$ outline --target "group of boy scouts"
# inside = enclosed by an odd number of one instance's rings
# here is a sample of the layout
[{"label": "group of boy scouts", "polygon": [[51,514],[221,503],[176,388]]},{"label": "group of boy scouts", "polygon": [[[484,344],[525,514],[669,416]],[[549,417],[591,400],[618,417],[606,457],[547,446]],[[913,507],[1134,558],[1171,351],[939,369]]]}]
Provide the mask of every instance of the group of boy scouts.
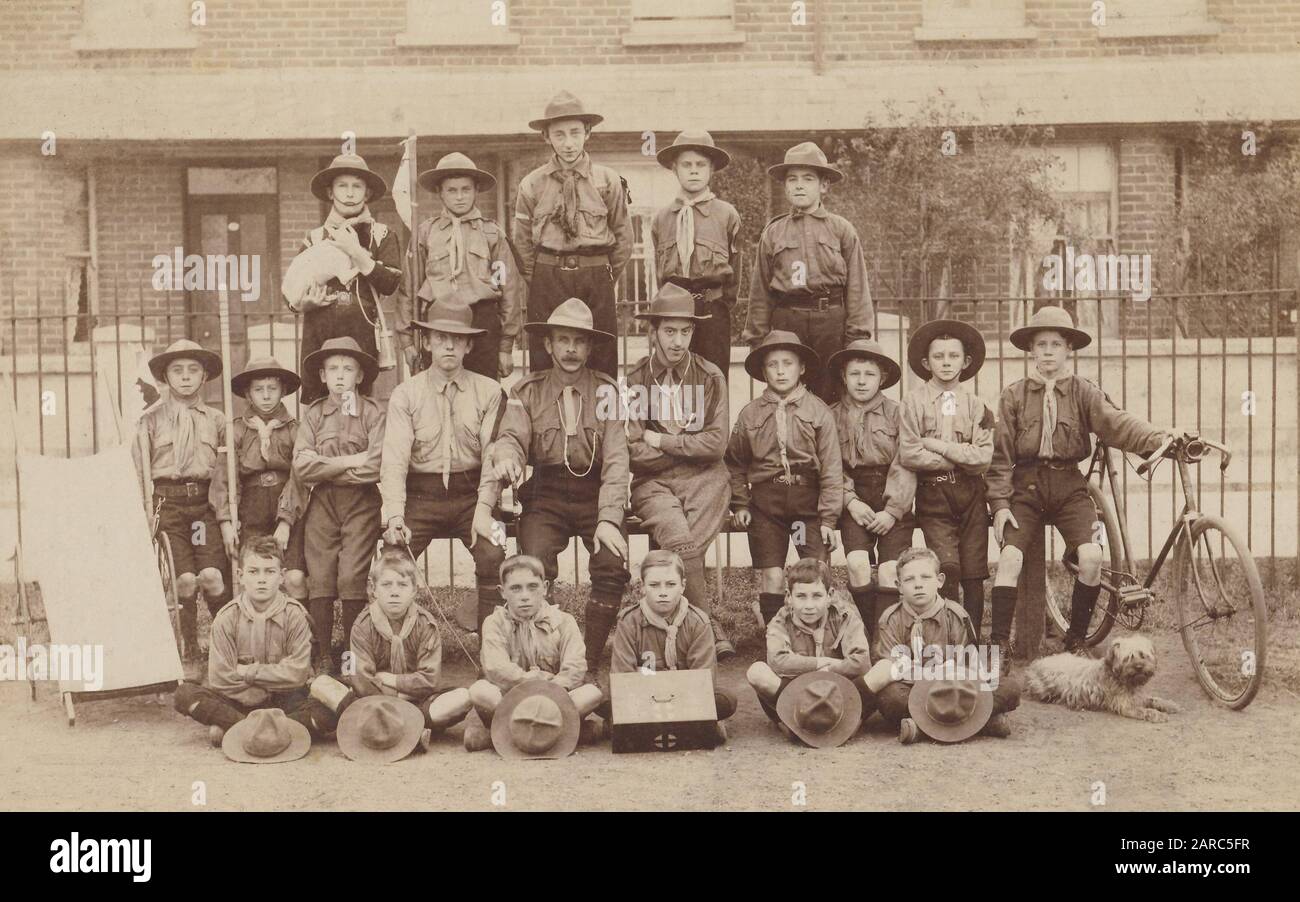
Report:
[{"label": "group of boy scouts", "polygon": [[[1033,531],[1054,523],[1079,561],[1066,649],[1081,649],[1099,592],[1101,552],[1091,531],[1096,515],[1077,464],[1089,456],[1093,434],[1121,450],[1150,453],[1164,436],[1069,370],[1069,355],[1091,341],[1061,308],[1044,307],[1009,339],[1032,356],[1034,373],[1003,391],[997,416],[965,386],[985,359],[982,334],[962,321],[934,320],[912,333],[907,364],[922,383],[898,402],[884,396],[903,370],[871,337],[875,317],[856,229],[822,204],[823,190],[842,176],[812,142],[796,146],[771,170],[791,205],[762,230],[744,334],[752,345],[744,369],[766,387],[729,426],[727,377],[741,219],[708,185],[730,159],[706,132],[685,132],[657,154],[683,191],[652,220],[659,288],[646,313],[651,352],[617,381],[615,283],[632,254],[626,183],[584,150],[598,116],[563,91],[533,123],[554,154],[521,182],[511,240],[475,203],[496,180],[457,152],[418,176],[443,207],[414,231],[425,261],[417,292],[399,304],[398,326],[413,373],[382,406],[368,394],[380,370],[375,325],[403,277],[397,238],[368,213],[388,185],[357,156],[339,156],[311,182],[331,211],[303,248],[336,245],[339,270],[286,299],[305,319],[299,373],[269,358],[252,360],[229,383],[246,408],[231,424],[201,400],[203,384],[221,375],[221,357],[183,339],[149,362],[167,395],[143,416],[135,448],[151,515],[172,546],[183,648],[198,652],[198,594],[211,611],[206,683],[183,682],[174,702],[236,760],[267,762],[299,758],[312,740],[337,733],[340,749],[357,760],[394,761],[464,720],[464,746],[519,757],[558,757],[607,734],[611,702],[597,675],[612,632],[611,672],[710,671],[736,651],[711,613],[703,556],[725,525],[747,530],[768,650],[746,676],[762,708],[788,736],[816,747],[844,743],[876,709],[905,741],[1008,735],[1019,692],[1008,665],[1019,570]],[[440,684],[442,638],[431,612],[420,604],[417,559],[434,539],[456,538],[472,553],[477,584],[478,679],[466,688]],[[919,681],[909,661],[981,643],[990,509],[1000,550],[988,636],[1001,661],[995,687],[954,678]],[[550,601],[560,554],[576,536],[587,546],[591,588],[582,623]],[[654,549],[639,563],[640,599],[621,608],[629,581],[628,502]],[[508,483],[519,501],[518,554],[507,558],[499,502]],[[524,309],[531,371],[505,390]],[[836,594],[827,560],[842,540],[852,604]],[[713,677],[719,736],[738,703]],[[218,452],[229,442],[237,462],[238,486],[229,485]],[[344,649],[333,649],[335,601],[340,603]],[[301,390],[297,420],[283,402]],[[784,567],[792,542],[801,560]],[[918,526],[927,548],[911,547]]]}]

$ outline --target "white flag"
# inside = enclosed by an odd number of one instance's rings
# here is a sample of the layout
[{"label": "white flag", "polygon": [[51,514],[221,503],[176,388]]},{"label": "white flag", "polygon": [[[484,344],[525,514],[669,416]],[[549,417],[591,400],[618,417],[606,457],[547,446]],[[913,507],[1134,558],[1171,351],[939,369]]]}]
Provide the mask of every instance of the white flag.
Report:
[{"label": "white flag", "polygon": [[404,153],[396,175],[392,191],[393,200],[398,214],[408,230],[413,229],[409,169],[412,143],[416,140],[414,135],[403,141]]}]

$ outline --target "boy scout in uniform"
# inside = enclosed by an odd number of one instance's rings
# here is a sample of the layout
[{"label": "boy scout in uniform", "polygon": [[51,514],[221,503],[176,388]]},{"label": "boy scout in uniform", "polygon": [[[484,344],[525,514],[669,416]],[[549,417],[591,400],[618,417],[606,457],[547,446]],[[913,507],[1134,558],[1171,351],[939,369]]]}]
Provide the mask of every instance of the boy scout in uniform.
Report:
[{"label": "boy scout in uniform", "polygon": [[[678,553],[686,564],[686,597],[709,616],[711,603],[705,580],[705,553],[716,538],[726,516],[730,494],[728,471],[723,459],[728,435],[728,401],[725,377],[710,361],[688,349],[694,344],[694,329],[709,317],[686,289],[668,282],[660,290],[647,313],[636,316],[651,323],[651,354],[627,374],[628,395],[646,402],[627,417],[628,449],[633,476],[631,506],[658,546]],[[715,621],[719,659],[736,653]]]},{"label": "boy scout in uniform", "polygon": [[1036,312],[1027,325],[1010,333],[1011,344],[1033,355],[1034,372],[1006,388],[1001,395],[992,464],[987,477],[989,502],[994,514],[995,536],[1002,547],[992,597],[991,640],[1001,646],[1005,660],[1010,661],[1009,637],[1018,595],[1017,586],[1025,549],[1044,524],[1055,524],[1079,565],[1072,597],[1070,623],[1063,645],[1070,652],[1083,646],[1099,592],[1103,552],[1093,536],[1097,513],[1077,464],[1091,455],[1093,433],[1113,449],[1148,454],[1161,444],[1166,435],[1140,418],[1116,407],[1094,383],[1071,374],[1068,365],[1070,354],[1091,343],[1088,334],[1075,328],[1068,311],[1049,305]]},{"label": "boy scout in uniform", "polygon": [[730,156],[716,145],[708,131],[684,131],[678,135],[671,146],[657,151],[658,163],[674,172],[683,191],[672,203],[656,212],[652,226],[652,238],[656,259],[656,278],[660,288],[670,281],[690,291],[699,318],[691,343],[691,349],[718,368],[726,381],[730,364],[731,336],[731,308],[735,305],[737,293],[736,276],[739,269],[740,216],[734,206],[715,197],[709,186],[712,176],[729,164]]},{"label": "boy scout in uniform", "polygon": [[[584,301],[592,312],[594,325],[605,334],[617,335],[614,287],[633,251],[626,182],[611,169],[593,162],[584,148],[593,126],[604,120],[600,115],[585,112],[582,103],[568,91],[561,91],[548,104],[542,118],[529,122],[529,128],[538,130],[554,154],[549,162],[529,173],[519,185],[513,236],[527,283],[529,320],[543,323],[557,306],[575,297]],[[616,341],[592,351],[591,369],[616,377],[618,364]],[[536,371],[552,366],[540,334],[530,340],[529,367]]]},{"label": "boy scout in uniform", "polygon": [[471,326],[472,313],[468,306],[438,300],[428,310],[429,321],[413,321],[410,327],[428,331],[433,366],[405,381],[394,390],[388,404],[380,472],[385,543],[408,546],[415,557],[423,553],[433,538],[460,538],[474,558],[478,592],[477,625],[501,602],[496,580],[505,551],[494,542],[492,512],[499,498],[499,482],[483,460],[503,411],[504,393],[498,381],[463,367],[469,345],[483,330]]},{"label": "boy scout in uniform", "polygon": [[513,386],[494,450],[495,477],[518,485],[529,463],[534,472],[517,493],[522,505],[518,536],[520,550],[543,561],[545,576],[552,585],[558,571],[558,556],[573,537],[580,536],[590,552],[591,595],[585,611],[585,641],[589,675],[595,676],[627,582],[627,542],[623,527],[628,488],[629,464],[624,422],[618,415],[617,385],[611,377],[586,366],[593,341],[613,341],[613,335],[594,328],[590,309],[575,297],[555,309],[546,322],[529,322],[524,329],[543,335],[543,349],[554,359],[554,367],[528,376]]},{"label": "boy scout in uniform", "polygon": [[223,571],[227,564],[216,513],[220,505],[213,480],[219,468],[218,449],[225,444],[226,431],[223,412],[203,404],[201,390],[206,381],[221,374],[221,357],[190,340],[180,339],[148,362],[155,381],[168,385],[168,392],[141,416],[132,450],[136,466],[144,482],[147,516],[159,515],[158,530],[168,536],[174,563],[181,633],[187,657],[193,658],[199,651],[197,597],[201,591],[212,615],[220,609],[226,588]]},{"label": "boy scout in uniform", "polygon": [[[825,154],[814,143],[804,142],[787,151],[783,163],[769,167],[771,176],[782,183],[792,210],[769,221],[760,238],[751,283],[748,320],[742,337],[752,344],[762,339],[772,328],[793,332],[825,361],[848,341],[872,337],[875,319],[862,248],[856,229],[848,220],[825,209],[821,197],[825,187],[842,179],[842,173],[828,164]],[[829,369],[809,377],[809,387],[828,404],[839,395],[839,380]]]},{"label": "boy scout in uniform", "polygon": [[800,556],[827,560],[836,546],[835,528],[843,509],[844,486],[839,444],[832,412],[803,383],[806,371],[818,368],[818,356],[791,332],[777,330],[769,333],[747,357],[745,367],[752,378],[767,381],[765,392],[742,409],[731,435],[725,457],[730,474],[733,516],[737,526],[747,530],[753,568],[760,570],[759,613],[767,624],[785,604],[783,567],[792,539]]},{"label": "boy scout in uniform", "polygon": [[904,466],[916,473],[918,484],[915,506],[917,522],[924,534],[926,545],[938,556],[944,576],[941,589],[945,597],[957,602],[959,586],[964,606],[979,633],[984,604],[983,580],[988,576],[988,518],[984,477],[993,456],[993,415],[985,403],[959,384],[975,376],[984,361],[985,347],[981,333],[966,323],[937,319],[920,327],[909,340],[908,354],[910,369],[926,382],[904,397],[899,432],[899,458]]},{"label": "boy scout in uniform", "polygon": [[490,173],[478,169],[468,156],[453,152],[441,158],[435,168],[419,173],[418,184],[441,198],[443,211],[419,223],[415,236],[424,253],[424,275],[413,307],[403,290],[399,295],[397,328],[406,346],[412,373],[429,366],[429,351],[421,347],[419,330],[409,328],[412,320],[426,320],[428,305],[454,297],[473,307],[472,326],[481,332],[463,361],[466,369],[494,380],[509,375],[513,368],[512,349],[519,332],[526,291],[502,226],[483,216],[477,205],[478,193],[491,191],[497,181]]},{"label": "boy scout in uniform", "polygon": [[[911,546],[913,529],[911,513],[916,487],[916,475],[901,464],[898,454],[900,404],[882,394],[901,379],[901,368],[874,340],[856,340],[830,357],[830,370],[843,380],[845,390],[840,400],[832,406],[840,444],[845,485],[844,510],[839,522],[849,573],[849,591],[862,617],[870,640],[874,640],[881,611],[898,598],[894,563],[901,552]],[[879,545],[877,578],[873,586],[870,552]]]},{"label": "boy scout in uniform", "polygon": [[361,393],[378,374],[378,364],[352,338],[330,339],[303,364],[315,370],[329,393],[303,410],[294,457],[294,471],[310,493],[305,514],[305,539],[313,629],[322,667],[330,660],[334,599],[341,599],[345,641],[358,614],[367,605],[367,576],[381,528],[378,484],[385,415],[379,404]]}]

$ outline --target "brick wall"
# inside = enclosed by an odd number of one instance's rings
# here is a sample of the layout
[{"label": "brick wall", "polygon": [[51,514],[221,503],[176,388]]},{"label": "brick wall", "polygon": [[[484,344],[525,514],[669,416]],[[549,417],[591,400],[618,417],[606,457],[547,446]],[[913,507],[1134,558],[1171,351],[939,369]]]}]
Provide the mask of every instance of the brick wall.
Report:
[{"label": "brick wall", "polygon": [[46,0],[35,3],[8,3],[0,27],[0,68],[24,69],[137,67],[199,69],[413,65],[428,67],[482,67],[628,63],[807,64],[813,59],[815,11],[824,10],[823,48],[827,67],[873,61],[1087,57],[1293,51],[1300,36],[1300,6],[1275,0],[1208,0],[1208,15],[1224,25],[1222,34],[1207,37],[1099,39],[1089,21],[1090,4],[1084,0],[1026,0],[1026,19],[1039,30],[1035,41],[916,43],[912,30],[922,23],[922,0],[808,0],[809,25],[791,24],[790,3],[779,0],[735,0],[737,28],[747,37],[742,45],[625,47],[621,40],[630,20],[630,0],[510,0],[511,30],[521,37],[516,47],[401,48],[393,38],[405,28],[406,0],[371,0],[365,3],[340,3],[334,0],[227,0],[208,3],[208,25],[198,29],[199,46],[194,50],[77,52],[70,43],[81,27],[80,0]]}]

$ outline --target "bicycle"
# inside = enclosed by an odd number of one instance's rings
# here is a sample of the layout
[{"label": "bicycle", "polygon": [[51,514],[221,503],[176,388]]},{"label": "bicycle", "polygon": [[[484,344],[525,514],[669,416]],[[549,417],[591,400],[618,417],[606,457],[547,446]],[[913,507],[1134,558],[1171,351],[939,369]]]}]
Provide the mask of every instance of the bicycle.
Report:
[{"label": "bicycle", "polygon": [[[1141,628],[1149,607],[1160,599],[1152,588],[1172,550],[1173,580],[1169,590],[1177,604],[1179,631],[1200,685],[1213,699],[1237,711],[1252,702],[1262,682],[1266,660],[1267,624],[1263,587],[1253,555],[1235,528],[1220,517],[1202,513],[1189,466],[1216,452],[1220,454],[1220,471],[1227,469],[1233,453],[1224,445],[1190,432],[1170,437],[1135,469],[1139,476],[1149,480],[1164,459],[1175,459],[1185,504],[1144,580],[1135,573],[1117,483],[1118,475],[1106,445],[1098,441],[1086,475],[1089,492],[1098,511],[1099,543],[1103,546],[1102,593],[1084,642],[1091,647],[1102,642],[1116,623],[1133,632]],[[1048,591],[1046,608],[1050,619],[1063,635],[1069,625],[1070,595]],[[1070,574],[1078,574],[1077,563],[1068,552],[1063,561]],[[1109,497],[1095,478],[1104,476],[1109,485]]]},{"label": "bicycle", "polygon": [[163,501],[160,497],[156,502],[151,517],[151,535],[153,540],[155,555],[165,599],[177,644],[182,657],[191,651],[185,645],[179,622],[180,603],[176,585],[176,573],[169,535],[160,529],[161,511]]}]

